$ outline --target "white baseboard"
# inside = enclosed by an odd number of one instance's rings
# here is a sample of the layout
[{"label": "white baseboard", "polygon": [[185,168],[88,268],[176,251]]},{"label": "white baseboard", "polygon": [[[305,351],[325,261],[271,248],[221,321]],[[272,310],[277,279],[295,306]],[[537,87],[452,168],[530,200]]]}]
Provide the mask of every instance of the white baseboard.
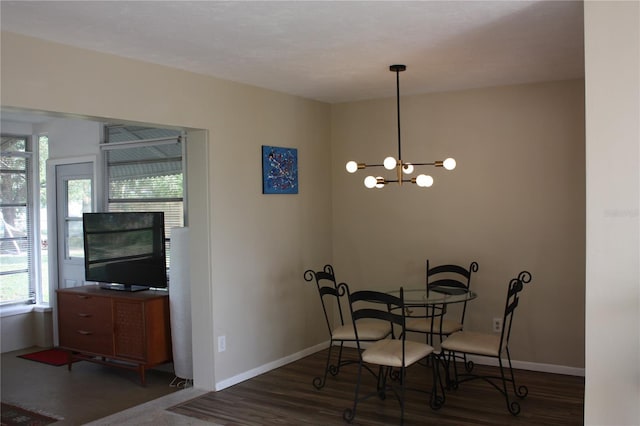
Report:
[{"label": "white baseboard", "polygon": [[[529,361],[522,361],[512,360],[513,368],[518,369],[541,372],[585,377],[585,369],[581,368],[566,366],[550,364],[527,362]],[[498,360],[495,358],[480,356],[469,356],[468,359],[480,365],[498,366]],[[503,359],[504,365],[506,365],[507,361]]]},{"label": "white baseboard", "polygon": [[[585,377],[585,369],[581,368],[566,366],[552,364],[536,363],[525,361],[512,360],[513,368],[548,373]],[[496,358],[481,356],[468,356],[468,359],[479,365],[498,366],[498,362]],[[355,343],[351,344],[349,343],[345,343],[345,347],[356,347]],[[367,347],[367,343],[361,345],[365,348]],[[506,366],[506,360],[504,360],[505,364]]]},{"label": "white baseboard", "polygon": [[329,342],[327,341],[304,350],[274,361],[221,381],[215,383],[215,391],[219,391],[272,370],[288,364],[315,353],[328,347]]},{"label": "white baseboard", "polygon": [[[293,354],[269,363],[216,383],[215,390],[218,391],[242,382],[310,355],[327,348],[329,342],[327,341]],[[585,372],[584,368],[571,367],[567,366],[512,360],[513,367],[517,369],[575,376],[585,376]],[[483,356],[469,356],[468,359],[479,365],[498,366],[497,359]],[[355,347],[355,344],[344,344],[348,347]]]}]

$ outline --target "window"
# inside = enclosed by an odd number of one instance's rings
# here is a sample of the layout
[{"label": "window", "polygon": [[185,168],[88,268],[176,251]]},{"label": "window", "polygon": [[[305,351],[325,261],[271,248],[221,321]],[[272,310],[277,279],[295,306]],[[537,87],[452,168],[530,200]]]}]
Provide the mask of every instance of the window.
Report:
[{"label": "window", "polygon": [[46,170],[46,165],[48,158],[48,136],[40,134],[38,144],[39,184],[39,204],[40,213],[39,217],[40,225],[40,263],[39,277],[40,275],[39,285],[41,297],[40,300],[45,303],[49,303],[49,284],[48,261],[48,236],[47,215]]},{"label": "window", "polygon": [[19,303],[36,303],[34,265],[34,201],[32,195],[32,163],[31,138],[27,136],[14,136],[2,135],[0,150],[0,185],[1,189],[0,204],[0,277],[2,281],[0,288],[0,304]]},{"label": "window", "polygon": [[167,267],[170,263],[170,246],[171,228],[184,226],[183,179],[183,137],[180,131],[136,126],[106,126],[105,131],[105,144],[101,145],[105,154],[107,194],[107,210],[117,212],[146,211],[163,211],[165,215],[165,223],[167,258]]}]

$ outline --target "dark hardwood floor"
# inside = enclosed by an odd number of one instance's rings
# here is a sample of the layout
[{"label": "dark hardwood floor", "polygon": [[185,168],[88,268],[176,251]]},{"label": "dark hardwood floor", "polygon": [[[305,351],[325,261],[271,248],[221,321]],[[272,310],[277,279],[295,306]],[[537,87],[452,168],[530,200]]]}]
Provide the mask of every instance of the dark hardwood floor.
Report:
[{"label": "dark hardwood floor", "polygon": [[[355,383],[356,364],[347,366],[336,377],[330,376],[323,390],[316,390],[312,385],[312,380],[324,367],[326,351],[322,351],[305,358],[218,392],[212,392],[170,408],[170,411],[221,425],[345,425],[342,415],[344,409],[351,406]],[[583,425],[584,391],[584,378],[572,376],[516,370],[516,382],[528,387],[529,395],[521,401],[521,413],[516,418],[507,411],[505,399],[495,388],[480,379],[461,384],[458,390],[447,392],[445,405],[440,410],[432,410],[428,403],[428,396],[420,392],[407,391],[405,425],[512,425],[527,426],[534,425]],[[384,401],[374,396],[360,404],[353,425],[394,425],[400,423],[400,408],[397,400],[390,393]],[[431,368],[416,364],[408,370],[407,386],[424,390],[431,389]],[[364,389],[371,390],[376,386],[372,376],[366,375],[363,382]],[[496,367],[476,366],[476,372],[498,372]],[[349,349],[349,356],[355,357],[356,351]]]}]

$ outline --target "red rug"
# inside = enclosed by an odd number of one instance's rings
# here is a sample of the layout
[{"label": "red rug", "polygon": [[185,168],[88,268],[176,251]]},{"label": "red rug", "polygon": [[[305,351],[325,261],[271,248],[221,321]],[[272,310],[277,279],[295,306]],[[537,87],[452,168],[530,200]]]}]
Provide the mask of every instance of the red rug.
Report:
[{"label": "red rug", "polygon": [[68,362],[68,352],[59,349],[54,348],[50,349],[42,350],[36,352],[20,355],[18,357],[47,364],[49,365],[58,366],[66,365]]},{"label": "red rug", "polygon": [[11,404],[7,404],[3,402],[0,407],[1,415],[1,422],[2,426],[17,426],[21,425],[36,426],[45,426],[57,422],[62,419],[54,418],[44,414],[28,410]]}]

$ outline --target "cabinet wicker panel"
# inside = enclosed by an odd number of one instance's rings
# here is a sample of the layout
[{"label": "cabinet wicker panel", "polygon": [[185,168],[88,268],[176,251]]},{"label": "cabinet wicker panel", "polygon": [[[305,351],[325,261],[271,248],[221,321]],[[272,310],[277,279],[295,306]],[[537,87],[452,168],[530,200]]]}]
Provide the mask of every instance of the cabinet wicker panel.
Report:
[{"label": "cabinet wicker panel", "polygon": [[[57,290],[58,317],[60,348],[70,351],[70,359],[80,359],[130,369],[137,371],[143,384],[145,370],[159,364],[170,362],[172,358],[168,293],[160,291],[147,291],[131,293],[100,289],[96,285]],[[71,370],[71,361],[67,366]]]},{"label": "cabinet wicker panel", "polygon": [[116,331],[114,335],[115,341],[115,353],[119,356],[127,357],[144,360],[145,358],[145,340],[143,312],[139,303],[132,303],[121,301],[114,301],[114,322]]}]

